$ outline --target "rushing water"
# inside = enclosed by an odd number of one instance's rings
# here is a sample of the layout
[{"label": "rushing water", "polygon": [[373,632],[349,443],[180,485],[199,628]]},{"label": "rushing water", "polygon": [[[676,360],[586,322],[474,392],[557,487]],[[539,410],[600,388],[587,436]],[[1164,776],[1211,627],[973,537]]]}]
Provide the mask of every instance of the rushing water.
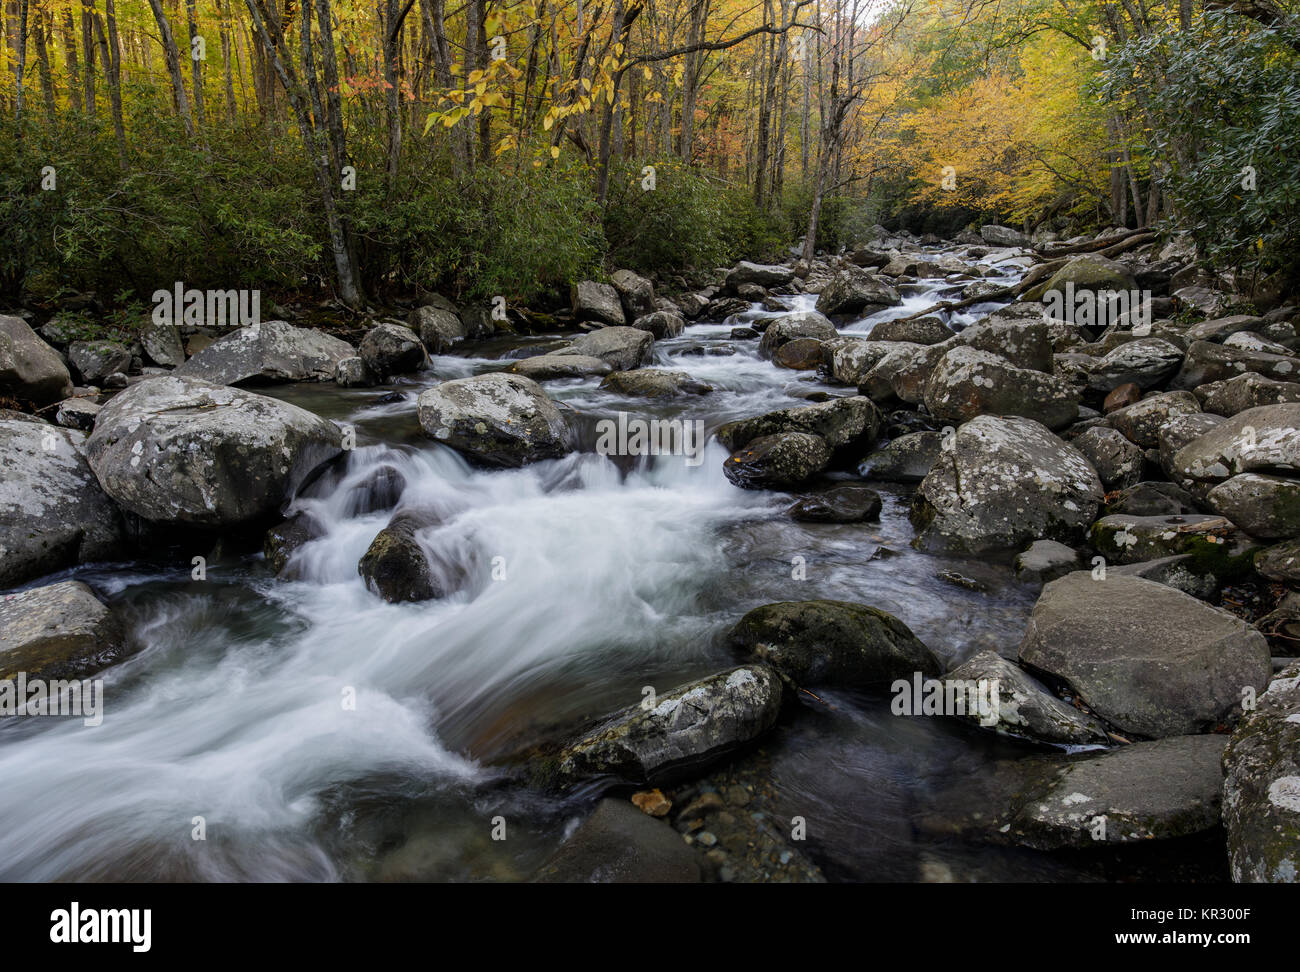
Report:
[{"label": "rushing water", "polygon": [[[188,552],[175,566],[124,562],[68,572],[92,585],[127,618],[138,652],[105,673],[105,719],[98,729],[55,719],[8,720],[0,729],[0,880],[522,880],[556,847],[583,807],[508,784],[500,760],[546,734],[639,701],[645,684],[661,691],[735,663],[718,638],[746,610],[768,601],[822,597],[862,601],[898,615],[943,658],[956,661],[986,647],[1012,654],[1036,592],[1016,583],[1006,565],[952,561],[912,551],[905,490],[887,485],[879,524],[797,524],[783,515],[789,496],[735,489],[722,476],[723,449],[711,442],[702,465],[662,456],[622,466],[589,450],[517,470],[484,471],[418,434],[414,399],[429,384],[502,367],[517,343],[488,344],[433,360],[430,370],[385,390],[292,385],[269,392],[356,427],[360,443],[340,469],[306,489],[294,508],[311,511],[328,532],[295,553],[293,581],[274,580],[260,555],[235,548],[210,553],[206,581],[192,581]],[[767,743],[779,806],[811,821],[808,852],[832,879],[1058,879],[1092,875],[1076,862],[925,837],[920,823],[939,800],[977,780],[990,760],[1023,751],[944,720],[893,718],[886,697],[827,694],[818,708],[784,722]],[[810,391],[844,392],[758,358],[755,341],[730,340],[731,322],[694,324],[679,338],[656,342],[654,366],[682,370],[714,387],[712,394],[650,404],[600,391],[596,379],[548,383],[546,391],[590,421],[619,413],[703,420],[710,429],[725,421],[803,402]],[[434,562],[468,570],[469,584],[446,600],[390,606],[366,590],[355,565],[392,511],[373,509],[375,474],[400,489],[400,506],[437,510],[441,523],[422,537]],[[933,280],[913,288],[903,307],[850,324],[845,333],[866,333],[880,319],[914,313],[951,289]],[[979,579],[989,588],[980,594],[935,578],[947,566]],[[497,816],[509,822],[509,840],[490,839]],[[956,317],[961,326],[993,308],[987,304]],[[792,580],[792,561],[805,561],[807,580]]]}]

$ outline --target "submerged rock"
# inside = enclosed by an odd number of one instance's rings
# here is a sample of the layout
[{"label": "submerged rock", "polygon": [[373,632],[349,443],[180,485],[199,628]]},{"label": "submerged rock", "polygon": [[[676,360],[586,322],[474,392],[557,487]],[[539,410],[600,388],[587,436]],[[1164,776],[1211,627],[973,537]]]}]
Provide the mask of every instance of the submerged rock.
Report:
[{"label": "submerged rock", "polygon": [[830,488],[820,493],[800,499],[787,510],[792,519],[802,522],[848,523],[877,519],[882,509],[882,498],[873,490],[862,486],[847,485]]},{"label": "submerged rock", "polygon": [[466,574],[459,566],[440,563],[437,571],[417,538],[419,531],[437,524],[440,520],[432,514],[414,510],[406,510],[396,513],[374,539],[358,564],[358,573],[365,579],[367,587],[391,603],[428,600],[444,597],[462,585]]},{"label": "submerged rock", "polygon": [[703,879],[698,856],[670,826],[642,812],[626,800],[605,797],[597,805],[595,810],[540,868],[533,880],[542,883],[695,883]]},{"label": "submerged rock", "polygon": [[730,455],[723,465],[724,474],[731,483],[744,489],[780,489],[799,485],[827,467],[831,458],[831,450],[824,439],[816,435],[800,432],[782,432],[753,439]]}]

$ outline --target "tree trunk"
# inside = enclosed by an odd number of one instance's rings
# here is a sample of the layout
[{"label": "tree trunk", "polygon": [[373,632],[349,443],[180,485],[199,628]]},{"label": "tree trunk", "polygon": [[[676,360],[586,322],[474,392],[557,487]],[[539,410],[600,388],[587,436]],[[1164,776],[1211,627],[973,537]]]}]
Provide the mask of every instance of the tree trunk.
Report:
[{"label": "tree trunk", "polygon": [[148,0],[149,4],[159,28],[161,41],[166,58],[167,68],[171,79],[175,104],[189,138],[194,138],[195,131],[183,78],[181,73],[179,54],[168,19],[159,0]]}]

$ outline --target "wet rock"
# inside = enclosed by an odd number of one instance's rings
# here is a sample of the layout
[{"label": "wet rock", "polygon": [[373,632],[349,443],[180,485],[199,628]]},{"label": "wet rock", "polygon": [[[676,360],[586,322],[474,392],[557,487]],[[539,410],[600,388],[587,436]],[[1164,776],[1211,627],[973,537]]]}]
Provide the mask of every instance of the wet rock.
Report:
[{"label": "wet rock", "polygon": [[1114,428],[1092,427],[1073,439],[1071,444],[1082,453],[1094,467],[1106,492],[1124,489],[1141,481],[1145,458],[1144,452]]},{"label": "wet rock", "polygon": [[902,299],[894,288],[862,268],[851,267],[838,271],[818,297],[816,308],[820,313],[827,315],[867,314],[901,304]]},{"label": "wet rock", "polygon": [[1228,418],[1248,409],[1269,405],[1295,403],[1300,402],[1300,383],[1275,381],[1254,373],[1247,373],[1234,378],[1197,387],[1194,392],[1205,410]]},{"label": "wet rock", "polygon": [[609,374],[612,369],[610,364],[600,358],[588,355],[550,353],[525,358],[516,362],[508,369],[510,374],[515,374],[537,381],[589,377]]},{"label": "wet rock", "polygon": [[[611,274],[610,281],[617,293],[623,308],[626,321],[631,321],[654,313],[658,310],[655,300],[653,284],[647,279],[630,270],[620,269]],[[656,333],[656,337],[663,336]]]},{"label": "wet rock", "polygon": [[1218,482],[1244,472],[1300,472],[1300,404],[1283,404],[1249,409],[1223,421],[1208,432],[1184,446],[1173,456],[1173,467],[1178,476],[1187,480]]},{"label": "wet rock", "polygon": [[1282,539],[1300,536],[1300,482],[1293,479],[1249,473],[1234,476],[1211,489],[1206,496],[1211,508],[1254,537],[1269,539]]},{"label": "wet rock", "polygon": [[0,315],[0,394],[39,406],[53,403],[71,396],[73,384],[67,368],[57,351],[38,336],[20,317]]},{"label": "wet rock", "polygon": [[85,448],[88,460],[105,492],[125,509],[148,521],[219,528],[272,515],[315,467],[341,453],[342,434],[337,426],[297,406],[242,390],[190,378],[169,376],[145,379],[115,397],[100,412]]},{"label": "wet rock", "polygon": [[59,426],[84,432],[88,432],[93,429],[96,417],[102,406],[90,399],[70,398],[61,403],[55,413],[55,423]]},{"label": "wet rock", "polygon": [[[859,385],[877,364],[894,352],[903,349],[922,350],[922,345],[904,344],[893,342],[874,341],[846,338],[837,345],[832,345],[830,369],[833,379],[842,384]],[[891,395],[893,389],[887,389]]]},{"label": "wet rock", "polygon": [[712,387],[693,378],[685,372],[650,369],[639,369],[632,371],[620,371],[609,374],[602,382],[600,387],[623,395],[654,398],[668,398],[686,395],[703,395],[712,392]]},{"label": "wet rock", "polygon": [[417,402],[417,416],[424,434],[482,463],[491,466],[518,467],[534,461],[560,457],[569,451],[570,431],[564,416],[536,382],[518,375],[496,373],[446,381],[422,393]]},{"label": "wet rock", "polygon": [[726,477],[732,484],[745,489],[781,489],[796,486],[806,481],[829,465],[833,453],[825,440],[817,435],[801,432],[781,432],[749,440],[745,445],[734,451],[724,463],[723,470]]},{"label": "wet rock", "polygon": [[854,460],[873,444],[883,424],[883,416],[870,399],[862,396],[850,396],[814,404],[779,410],[755,417],[727,423],[716,430],[716,437],[723,446],[734,452],[760,437],[789,432],[805,432],[820,437],[833,450],[851,453]]},{"label": "wet rock", "polygon": [[436,570],[417,537],[420,531],[435,525],[439,522],[435,515],[415,510],[398,511],[376,536],[358,564],[358,572],[364,579],[368,588],[390,603],[422,601],[444,597],[464,584],[465,572],[457,566],[439,561]]},{"label": "wet rock", "polygon": [[819,341],[824,341],[836,338],[838,333],[833,324],[822,314],[815,312],[803,312],[785,316],[772,320],[764,331],[759,346],[760,355],[769,359],[780,346],[799,338],[813,338]]},{"label": "wet rock", "polygon": [[1017,578],[1024,582],[1045,584],[1078,569],[1080,565],[1080,555],[1074,548],[1051,540],[1036,540],[1014,560],[1014,567]]},{"label": "wet rock", "polygon": [[375,377],[370,371],[362,357],[355,355],[338,360],[335,370],[335,382],[341,387],[368,387],[376,383]]},{"label": "wet rock", "polygon": [[913,499],[913,518],[920,530],[915,545],[921,548],[977,553],[1020,547],[1034,539],[1078,540],[1092,521],[1103,495],[1098,475],[1082,454],[1038,423],[1025,418],[981,416],[961,426],[949,439]]},{"label": "wet rock", "polygon": [[639,791],[631,796],[631,802],[641,811],[652,817],[660,818],[666,816],[672,807],[672,803],[658,788],[649,790]]},{"label": "wet rock", "polygon": [[876,491],[860,486],[847,485],[834,487],[800,500],[787,509],[787,514],[796,521],[804,522],[849,523],[878,519],[882,506],[882,499]]},{"label": "wet rock", "polygon": [[173,372],[176,377],[198,379],[220,385],[233,385],[249,382],[329,381],[334,379],[338,362],[357,353],[345,342],[315,330],[295,327],[283,321],[268,321],[238,329],[225,335],[201,350]]},{"label": "wet rock", "polygon": [[1078,571],[1047,585],[1035,605],[1018,653],[1021,663],[1063,681],[1101,717],[1127,736],[1163,737],[1205,732],[1235,717],[1246,687],[1262,690],[1272,671],[1268,646],[1262,635],[1241,619],[1168,586],[1136,577],[1108,574],[1105,580],[1095,580],[1090,572]]},{"label": "wet rock", "polygon": [[1005,831],[1017,843],[1044,851],[1068,847],[1083,848],[1181,837],[1205,831],[1218,826],[1223,778],[1220,762],[1226,742],[1223,736],[1186,735],[1133,744],[1103,754],[1059,759],[1025,769],[1037,770],[1038,781],[1024,786]]},{"label": "wet rock", "polygon": [[1134,404],[1121,408],[1106,415],[1105,422],[1141,448],[1148,449],[1158,447],[1160,431],[1179,416],[1200,413],[1201,407],[1195,396],[1188,392],[1179,391],[1149,396]]},{"label": "wet rock", "polygon": [[417,334],[420,341],[431,353],[440,354],[456,343],[467,338],[468,330],[459,315],[452,306],[427,305],[415,309],[408,316],[408,327]]},{"label": "wet rock", "polygon": [[824,345],[814,338],[797,338],[780,346],[772,356],[773,363],[780,367],[795,370],[817,370],[824,362]]},{"label": "wet rock", "polygon": [[534,880],[541,883],[605,883],[662,884],[695,883],[703,879],[697,855],[669,826],[648,816],[624,800],[604,798],[593,812],[539,870]]},{"label": "wet rock", "polygon": [[[980,711],[978,707],[967,705],[962,718],[1005,735],[1042,742],[1066,745],[1108,744],[1108,737],[1100,721],[1051,694],[1043,685],[1015,664],[992,651],[982,651],[945,675],[944,682],[965,682],[997,687],[996,704],[989,705],[989,711]],[[985,697],[986,704],[993,701],[990,691]]]},{"label": "wet rock", "polygon": [[631,326],[637,329],[650,332],[656,340],[680,336],[685,327],[685,320],[680,314],[664,311],[655,311],[634,319]]},{"label": "wet rock", "polygon": [[1227,833],[1228,852],[1233,881],[1257,883],[1296,883],[1300,878],[1300,664],[1292,664],[1273,679],[1253,710],[1246,713],[1234,732],[1223,757],[1224,779],[1222,819]]},{"label": "wet rock", "polygon": [[613,285],[594,281],[582,281],[573,285],[571,291],[572,307],[575,321],[581,322],[592,322],[604,325],[621,326],[626,323],[626,318],[618,292]]},{"label": "wet rock", "polygon": [[16,678],[22,672],[30,679],[76,679],[90,676],[116,661],[125,652],[123,632],[111,611],[86,584],[77,581],[65,581],[0,597],[0,681]]},{"label": "wet rock", "polygon": [[892,440],[879,450],[868,455],[858,466],[858,471],[864,478],[896,482],[921,482],[930,471],[939,456],[943,437],[939,432],[923,431],[904,435]]},{"label": "wet rock", "polygon": [[0,587],[8,587],[76,564],[110,559],[121,554],[124,544],[120,514],[101,488],[83,454],[85,437],[79,432],[56,428],[43,422],[0,417],[0,509]]},{"label": "wet rock", "polygon": [[298,579],[295,572],[286,570],[295,552],[311,541],[324,535],[325,529],[315,517],[305,512],[299,512],[267,531],[263,543],[263,553],[272,572],[282,579]]},{"label": "wet rock", "polygon": [[605,327],[577,338],[568,347],[552,353],[559,355],[577,355],[600,358],[617,371],[628,371],[649,363],[655,338],[650,332],[628,327]]},{"label": "wet rock", "polygon": [[558,754],[536,768],[542,780],[564,788],[586,780],[601,779],[641,786],[661,786],[693,775],[766,732],[777,721],[782,701],[782,684],[776,673],[764,665],[754,664],[734,668],[659,694],[653,707],[645,708],[638,704],[619,712],[582,737],[562,747]]},{"label": "wet rock", "polygon": [[380,380],[384,380],[394,375],[413,372],[425,368],[428,363],[428,356],[417,334],[410,329],[396,324],[381,323],[370,330],[361,342],[359,353],[370,373]]},{"label": "wet rock", "polygon": [[905,342],[928,346],[940,343],[955,336],[954,332],[947,327],[938,317],[928,316],[909,320],[901,319],[881,322],[874,325],[867,341]]},{"label": "wet rock", "polygon": [[791,267],[776,265],[762,265],[742,260],[727,274],[725,285],[727,290],[734,293],[743,285],[752,284],[767,288],[788,284],[795,279],[795,270]]},{"label": "wet rock", "polygon": [[1092,544],[1110,562],[1127,564],[1179,554],[1199,549],[1207,543],[1216,543],[1232,532],[1234,524],[1222,516],[1192,513],[1167,516],[1160,515],[1144,516],[1113,514],[1098,519],[1092,526],[1090,533]]},{"label": "wet rock", "polygon": [[1035,371],[1016,367],[997,355],[967,347],[954,347],[939,361],[926,382],[925,406],[937,420],[961,423],[981,415],[1014,415],[1033,419],[1052,429],[1062,429],[1076,420],[1079,410],[1078,395],[1075,389],[1062,379]]},{"label": "wet rock", "polygon": [[765,663],[801,686],[833,685],[842,686],[863,686],[884,683],[919,672],[923,675],[937,674],[943,670],[938,658],[903,622],[884,611],[863,604],[831,600],[815,600],[771,603],[748,612],[727,635],[727,645],[740,656]]}]

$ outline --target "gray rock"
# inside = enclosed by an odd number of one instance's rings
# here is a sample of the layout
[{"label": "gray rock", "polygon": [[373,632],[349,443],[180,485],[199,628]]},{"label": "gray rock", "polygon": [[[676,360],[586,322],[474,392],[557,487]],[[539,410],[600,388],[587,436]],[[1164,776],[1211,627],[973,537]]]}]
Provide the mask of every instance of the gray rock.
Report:
[{"label": "gray rock", "polygon": [[626,321],[630,321],[652,314],[658,310],[656,303],[653,284],[647,279],[630,270],[620,268],[611,275],[611,283],[617,292],[623,307]]},{"label": "gray rock", "polygon": [[595,778],[636,785],[663,785],[697,773],[743,745],[759,737],[774,724],[781,708],[782,684],[776,673],[762,664],[739,666],[658,695],[652,708],[637,704],[617,713],[580,738],[562,747],[558,754],[537,769],[544,782],[564,787]]},{"label": "gray rock", "polygon": [[892,440],[879,450],[871,453],[858,465],[858,473],[865,478],[895,482],[921,482],[929,472],[940,455],[942,440],[941,432],[923,431],[904,435]]},{"label": "gray rock", "polygon": [[73,342],[68,349],[69,362],[76,376],[86,385],[102,385],[109,374],[128,372],[131,362],[130,348],[119,342],[107,340]]},{"label": "gray rock", "polygon": [[567,347],[552,353],[560,355],[572,354],[600,358],[617,371],[629,371],[648,363],[651,357],[654,339],[650,332],[628,327],[617,327],[611,326],[580,336]]},{"label": "gray rock", "polygon": [[111,611],[86,584],[77,581],[65,581],[0,597],[0,680],[12,679],[24,671],[29,679],[80,679],[96,673],[114,662],[125,653],[123,631]]},{"label": "gray rock", "polygon": [[862,396],[850,396],[813,404],[774,411],[760,416],[724,424],[716,430],[716,438],[727,449],[735,451],[760,437],[789,432],[803,432],[818,436],[833,450],[852,451],[854,458],[874,443],[883,426],[883,416],[871,400]]},{"label": "gray rock", "polygon": [[1249,473],[1234,476],[1211,489],[1206,496],[1211,508],[1254,537],[1269,539],[1286,539],[1300,536],[1300,482],[1293,479]]},{"label": "gray rock", "polygon": [[85,449],[90,465],[106,493],[122,507],[148,521],[220,527],[256,520],[276,512],[314,468],[342,452],[340,428],[297,406],[241,390],[191,378],[169,376],[144,379],[113,399],[101,410]]},{"label": "gray rock", "polygon": [[685,319],[679,314],[667,311],[655,311],[634,319],[631,326],[637,329],[650,332],[656,340],[680,336],[685,327]]},{"label": "gray rock", "polygon": [[1254,565],[1257,572],[1264,577],[1294,586],[1300,586],[1300,540],[1290,540],[1269,547],[1256,555]]},{"label": "gray rock", "polygon": [[173,375],[226,385],[257,381],[266,382],[322,381],[333,380],[338,362],[357,353],[344,341],[311,329],[294,327],[283,321],[267,321],[231,332],[204,348],[175,370]]},{"label": "gray rock", "polygon": [[1300,402],[1300,383],[1275,381],[1251,372],[1230,379],[1199,386],[1193,391],[1206,411],[1227,417],[1233,416],[1248,409],[1268,405],[1295,403]]},{"label": "gray rock", "polygon": [[1296,883],[1300,878],[1300,663],[1294,663],[1278,674],[1237,726],[1223,756],[1224,779],[1222,818],[1227,834],[1228,853],[1233,881],[1241,883]]},{"label": "gray rock", "polygon": [[862,486],[846,485],[831,488],[799,500],[786,511],[793,520],[801,522],[850,523],[878,519],[882,506],[882,498],[875,491]]},{"label": "gray rock", "polygon": [[428,363],[428,356],[424,346],[415,332],[408,328],[393,323],[381,323],[372,328],[363,338],[358,351],[369,372],[379,380],[384,380],[394,375],[413,372],[425,368]]},{"label": "gray rock", "polygon": [[1076,420],[1079,413],[1078,392],[1062,379],[1033,370],[1018,368],[1000,356],[968,347],[955,347],[944,354],[926,381],[925,406],[938,421],[961,423],[981,415],[1014,415],[1033,419],[1052,429],[1064,428]]},{"label": "gray rock", "polygon": [[654,819],[623,799],[605,798],[598,803],[596,809],[541,867],[533,880],[542,883],[599,883],[662,884],[695,883],[702,880],[700,865],[696,854],[668,824]]},{"label": "gray rock", "polygon": [[1084,455],[1096,470],[1106,493],[1127,488],[1141,481],[1145,458],[1144,452],[1114,428],[1096,426],[1088,429],[1072,440],[1072,445]]},{"label": "gray rock", "polygon": [[741,285],[754,284],[767,288],[788,284],[795,279],[795,270],[791,267],[776,265],[763,265],[742,261],[727,273],[725,285],[728,291],[736,292]]},{"label": "gray rock", "polygon": [[0,466],[5,470],[0,480],[0,588],[8,587],[76,564],[111,559],[123,553],[124,541],[120,514],[101,488],[83,454],[84,435],[35,421],[0,417]]},{"label": "gray rock", "polygon": [[0,315],[0,393],[19,400],[41,406],[69,397],[72,393],[73,384],[67,368],[58,352],[38,336],[21,318]]},{"label": "gray rock", "polygon": [[620,326],[626,324],[626,319],[619,294],[613,285],[594,281],[580,281],[571,288],[572,306],[575,320],[579,322],[595,322],[600,324]]},{"label": "gray rock", "polygon": [[1209,543],[1216,544],[1234,529],[1234,524],[1222,516],[1196,513],[1189,514],[1136,516],[1125,514],[1111,514],[1097,520],[1092,526],[1090,535],[1093,546],[1112,563],[1130,564],[1190,552]]},{"label": "gray rock", "polygon": [[702,395],[712,392],[712,387],[693,378],[686,372],[651,369],[638,369],[633,371],[622,371],[609,374],[602,382],[600,387],[623,395],[654,398],[670,398],[685,395]]},{"label": "gray rock", "polygon": [[1131,341],[1123,344],[1098,359],[1090,370],[1088,388],[1094,393],[1103,395],[1122,384],[1134,383],[1144,390],[1159,386],[1177,371],[1183,358],[1183,352],[1170,342],[1159,338],[1150,337]]},{"label": "gray rock", "polygon": [[723,470],[725,476],[732,484],[747,489],[782,489],[799,485],[827,467],[831,459],[832,451],[824,439],[817,435],[801,432],[780,432],[752,439],[732,453],[724,463]]},{"label": "gray rock", "polygon": [[764,331],[759,346],[759,354],[769,359],[777,349],[787,343],[799,338],[812,338],[823,341],[838,337],[838,332],[830,320],[820,313],[814,311],[791,314],[772,320]]},{"label": "gray rock", "polygon": [[59,404],[55,414],[55,422],[59,426],[84,432],[88,432],[92,430],[101,405],[89,399],[77,398],[70,398]]},{"label": "gray rock", "polygon": [[1243,472],[1300,472],[1300,404],[1283,404],[1249,409],[1225,420],[1183,447],[1173,456],[1173,467],[1180,478],[1195,481],[1221,481]]},{"label": "gray rock", "polygon": [[1235,315],[1227,317],[1215,318],[1194,324],[1186,330],[1185,335],[1189,342],[1198,341],[1221,342],[1233,334],[1243,331],[1254,331],[1266,325],[1266,319],[1251,315]]},{"label": "gray rock", "polygon": [[1059,699],[1018,666],[987,649],[978,653],[947,674],[944,681],[983,683],[997,687],[996,703],[988,713],[972,709],[960,714],[962,718],[1008,736],[1061,745],[1107,744],[1109,740],[1100,721]]},{"label": "gray rock", "polygon": [[1014,560],[1014,567],[1017,578],[1027,583],[1037,583],[1044,584],[1077,570],[1080,565],[1080,555],[1074,548],[1051,540],[1036,540]]},{"label": "gray rock", "polygon": [[1023,233],[1007,227],[995,224],[988,224],[981,227],[979,231],[981,238],[986,242],[996,246],[1020,246],[1029,244],[1029,237]]},{"label": "gray rock", "polygon": [[444,597],[463,586],[467,578],[466,572],[458,565],[447,562],[444,558],[430,559],[418,538],[419,532],[440,522],[435,515],[415,510],[403,510],[394,515],[374,539],[358,564],[358,572],[365,580],[368,588],[390,603],[422,601]]},{"label": "gray rock", "polygon": [[263,541],[263,552],[268,564],[277,577],[287,580],[299,579],[298,571],[291,566],[295,552],[310,542],[324,535],[326,529],[317,519],[307,512],[299,512],[267,531]]},{"label": "gray rock", "polygon": [[1168,386],[1175,389],[1191,389],[1198,386],[1232,378],[1248,372],[1254,372],[1277,381],[1294,381],[1300,374],[1300,360],[1293,356],[1256,351],[1207,342],[1193,342],[1188,347],[1182,366]]},{"label": "gray rock", "polygon": [[1262,691],[1271,673],[1270,651],[1263,635],[1240,619],[1165,585],[1136,577],[1108,574],[1105,580],[1094,580],[1091,572],[1078,571],[1047,585],[1035,605],[1019,651],[1020,662],[1063,681],[1101,717],[1126,735],[1161,737],[1205,732],[1234,717],[1247,687]]},{"label": "gray rock", "polygon": [[446,381],[422,393],[417,402],[417,416],[424,434],[488,466],[518,467],[534,461],[560,457],[569,451],[570,431],[564,416],[535,381],[518,375],[496,373]]},{"label": "gray rock", "polygon": [[963,425],[945,441],[945,447],[913,499],[913,518],[921,530],[914,544],[920,548],[976,553],[1020,547],[1035,539],[1079,540],[1093,519],[1103,494],[1096,472],[1082,454],[1038,423],[1026,418],[981,416]]},{"label": "gray rock", "polygon": [[1199,513],[1194,499],[1189,492],[1172,483],[1148,480],[1120,490],[1115,499],[1108,503],[1105,509],[1106,514],[1126,514],[1134,516],[1173,516]]},{"label": "gray rock", "polygon": [[1144,449],[1156,448],[1159,444],[1159,433],[1179,416],[1200,413],[1201,407],[1195,396],[1189,392],[1178,391],[1149,396],[1135,403],[1113,411],[1105,416],[1105,423],[1120,432],[1132,442]]},{"label": "gray rock", "polygon": [[829,315],[866,314],[901,304],[902,299],[894,288],[869,272],[859,267],[850,267],[838,271],[818,297],[816,308],[821,314]]},{"label": "gray rock", "polygon": [[831,600],[777,602],[752,609],[726,635],[729,647],[740,656],[771,666],[799,686],[833,685],[846,686],[869,686],[919,674],[930,675],[943,671],[938,658],[902,621],[884,611],[863,604]]},{"label": "gray rock", "polygon": [[868,336],[867,341],[878,341],[905,342],[928,346],[950,339],[956,335],[939,318],[930,316],[907,320],[901,319],[881,322],[875,325]]},{"label": "gray rock", "polygon": [[1215,428],[1224,421],[1223,417],[1210,413],[1203,412],[1180,415],[1159,430],[1157,453],[1160,467],[1166,475],[1172,478],[1180,478],[1174,463],[1175,456],[1184,447]]},{"label": "gray rock", "polygon": [[185,353],[179,327],[173,324],[159,324],[151,320],[141,327],[140,339],[143,350],[148,359],[158,366],[169,368],[178,367],[186,361]]},{"label": "gray rock", "polygon": [[1113,261],[1094,253],[1073,257],[1039,289],[1031,290],[1025,295],[1030,299],[1048,299],[1044,296],[1054,291],[1065,295],[1068,284],[1073,284],[1076,300],[1083,296],[1091,296],[1091,311],[1086,318],[1095,323],[1101,321],[1101,316],[1098,312],[1098,303],[1103,301],[1105,292],[1131,291],[1136,289],[1136,283],[1130,270],[1123,264]]},{"label": "gray rock", "polygon": [[434,305],[426,305],[413,310],[408,316],[408,325],[418,336],[422,344],[433,354],[439,354],[468,336],[468,329],[453,308]]},{"label": "gray rock", "polygon": [[356,355],[340,359],[336,364],[334,381],[341,387],[367,387],[375,384],[376,379],[361,356]]},{"label": "gray rock", "polygon": [[508,369],[509,373],[520,375],[536,381],[589,377],[609,374],[612,369],[610,364],[600,358],[587,355],[550,353],[518,360]]}]

